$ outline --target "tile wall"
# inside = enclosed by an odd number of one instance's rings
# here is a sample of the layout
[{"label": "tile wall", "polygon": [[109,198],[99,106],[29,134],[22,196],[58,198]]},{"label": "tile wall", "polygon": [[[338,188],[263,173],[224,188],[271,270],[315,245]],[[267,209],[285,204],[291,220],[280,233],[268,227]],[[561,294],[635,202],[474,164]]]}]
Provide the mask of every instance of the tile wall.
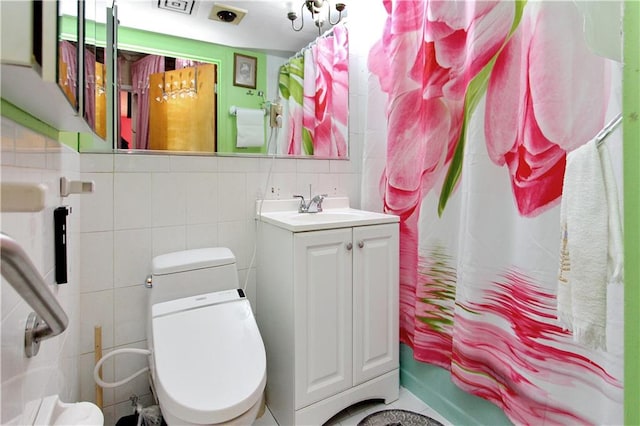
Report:
[{"label": "tile wall", "polygon": [[[28,309],[3,279],[2,284],[2,416],[0,424],[22,423],[21,414],[30,407],[29,402],[51,393],[58,393],[64,401],[95,400],[95,387],[92,377],[94,361],[94,326],[101,326],[104,352],[126,347],[146,348],[146,292],[143,284],[150,271],[151,258],[171,251],[210,246],[227,246],[236,254],[242,286],[247,281],[247,292],[255,307],[255,266],[251,263],[254,246],[255,200],[261,197],[270,199],[289,198],[295,193],[308,194],[310,185],[313,193],[350,197],[352,206],[360,208],[360,189],[367,96],[366,58],[370,42],[365,33],[353,30],[367,24],[364,14],[360,23],[353,18],[350,35],[350,160],[321,160],[122,154],[79,154],[2,117],[2,181],[43,182],[47,185],[47,208],[42,213],[2,214],[2,231],[11,234],[23,245],[69,314],[71,326],[62,336],[43,343],[40,356],[28,361],[22,356],[21,333]],[[53,284],[52,209],[61,204],[72,206],[73,212],[69,219],[70,283],[56,288]],[[129,397],[137,394],[145,405],[152,403],[145,375],[128,384],[104,391],[105,424],[114,424],[121,417],[132,413]],[[123,355],[105,364],[103,376],[108,381],[119,380],[147,365],[146,358],[138,356]],[[62,175],[72,179],[93,180],[96,185],[96,193],[61,199],[58,194],[58,181]]]},{"label": "tile wall", "polygon": [[[25,128],[2,116],[0,129],[1,139],[1,182],[15,182],[44,184],[46,188],[46,205],[43,211],[35,213],[2,213],[0,217],[0,229],[19,243],[38,270],[69,317],[69,326],[64,333],[41,343],[39,353],[28,360],[24,355],[24,329],[27,316],[32,310],[3,277],[1,287],[1,394],[0,425],[25,424],[26,416],[33,412],[42,397],[58,393],[63,401],[76,401],[79,394],[78,350],[80,306],[79,302],[80,294],[80,222],[81,212],[80,201],[76,194],[62,199],[59,194],[59,181],[62,176],[72,179],[79,179],[80,154],[53,140]],[[54,254],[53,209],[63,205],[70,206],[73,212],[67,218],[68,234],[68,284],[58,285],[54,283]]]},{"label": "tile wall", "polygon": [[[147,293],[143,283],[151,270],[151,260],[155,256],[173,251],[212,246],[227,246],[236,254],[241,286],[247,281],[247,293],[255,308],[255,264],[251,264],[255,239],[255,201],[265,193],[268,199],[289,198],[295,193],[308,194],[310,184],[314,193],[326,193],[332,196],[349,196],[354,206],[359,206],[359,161],[283,159],[159,155],[97,154],[81,154],[81,175],[83,180],[94,180],[97,192],[82,198],[80,273],[81,286],[80,363],[81,374],[80,399],[93,401],[94,387],[92,379],[94,326],[101,325],[103,332],[103,346],[107,349],[130,347],[146,348]],[[105,417],[115,420],[130,413],[129,397],[134,394],[142,397],[145,404],[151,403],[146,376],[141,376],[129,384],[104,392]],[[106,380],[120,380],[147,364],[144,356],[121,355],[113,362],[107,362],[104,374]]]}]

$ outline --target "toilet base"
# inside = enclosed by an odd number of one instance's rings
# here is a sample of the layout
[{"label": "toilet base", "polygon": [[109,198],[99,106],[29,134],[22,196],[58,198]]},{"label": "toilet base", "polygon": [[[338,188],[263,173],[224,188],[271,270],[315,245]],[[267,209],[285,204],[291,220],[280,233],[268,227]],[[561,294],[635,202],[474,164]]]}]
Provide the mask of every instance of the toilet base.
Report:
[{"label": "toilet base", "polygon": [[[235,418],[223,423],[218,423],[206,425],[190,423],[178,418],[167,412],[162,411],[164,421],[170,426],[228,426],[235,425],[233,426],[251,425],[259,417],[261,417],[265,410],[265,396],[263,391],[261,398],[247,411],[243,414]],[[162,404],[159,408],[162,410]]]}]

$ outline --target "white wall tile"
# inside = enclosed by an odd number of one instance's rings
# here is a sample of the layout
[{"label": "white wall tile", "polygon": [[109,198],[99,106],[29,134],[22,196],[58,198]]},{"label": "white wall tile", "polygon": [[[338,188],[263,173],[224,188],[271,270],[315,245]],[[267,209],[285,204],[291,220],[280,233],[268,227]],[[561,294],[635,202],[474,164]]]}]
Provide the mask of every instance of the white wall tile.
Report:
[{"label": "white wall tile", "polygon": [[[293,194],[297,194],[297,183],[298,175],[295,173],[277,173],[273,173],[273,174],[270,180],[272,182],[269,189],[271,193],[269,198],[276,199],[289,199],[293,198]],[[305,193],[308,193],[308,185],[305,191]]]},{"label": "white wall tile", "polygon": [[186,219],[186,213],[187,191],[185,174],[179,173],[152,173],[152,181],[151,222],[153,227],[162,226],[168,226],[185,224]]},{"label": "white wall tile", "polygon": [[218,170],[218,157],[211,155],[207,156],[172,155],[170,158],[170,170],[173,172],[214,172]]},{"label": "white wall tile", "polygon": [[151,229],[138,229],[132,230],[114,231],[114,287],[125,287],[144,283],[147,275],[150,273],[152,256],[151,237]]},{"label": "white wall tile", "polygon": [[82,173],[80,178],[84,181],[93,181],[95,184],[95,189],[93,193],[82,194],[81,196],[71,196],[80,198],[80,200],[82,210],[81,221],[82,232],[109,231],[113,229],[114,201],[114,175],[110,173]]},{"label": "white wall tile", "polygon": [[103,348],[107,349],[113,347],[114,337],[114,294],[113,290],[101,291],[81,294],[80,299],[80,315],[81,319],[80,336],[80,353],[83,354],[93,352],[94,348],[94,327],[98,326],[102,327],[102,340]]},{"label": "white wall tile", "polygon": [[151,173],[116,173],[114,176],[114,214],[114,229],[118,230],[151,227],[151,222],[152,195],[151,178]]},{"label": "white wall tile", "polygon": [[146,339],[147,311],[147,300],[149,291],[142,282],[141,284],[129,287],[116,288],[114,294],[114,345],[119,346],[132,343]]},{"label": "white wall tile", "polygon": [[[30,130],[2,116],[2,158],[1,180],[8,181],[45,184],[45,210],[34,213],[2,213],[0,217],[1,230],[14,238],[26,253],[50,287],[72,323],[64,333],[42,342],[37,356],[27,360],[24,354],[24,326],[27,316],[33,309],[15,293],[3,278],[1,290],[2,310],[1,336],[2,358],[2,393],[0,413],[0,424],[21,423],[22,414],[29,410],[30,401],[37,401],[47,394],[55,393],[62,395],[78,396],[79,380],[70,367],[69,357],[77,355],[79,336],[78,322],[79,288],[77,262],[80,250],[78,227],[80,219],[73,216],[68,218],[69,231],[67,252],[69,259],[69,284],[54,288],[53,233],[53,209],[63,203],[72,206],[76,214],[80,215],[79,200],[61,200],[59,193],[59,178],[64,175],[74,178],[79,177],[79,155],[54,141]],[[12,158],[13,153],[18,153],[20,158]]]},{"label": "white wall tile", "polygon": [[297,164],[296,159],[279,158],[271,156],[267,158],[260,158],[260,164],[259,169],[253,170],[254,171],[268,172],[270,169],[272,172],[287,173],[295,173],[297,170]]},{"label": "white wall tile", "polygon": [[90,154],[92,153],[83,153],[80,157],[80,172],[104,172],[113,173],[114,167],[114,155],[110,153]]},{"label": "white wall tile", "polygon": [[187,244],[186,248],[189,249],[200,248],[215,247],[219,246],[218,239],[218,223],[211,224],[189,225],[187,227],[187,235],[186,240]]},{"label": "white wall tile", "polygon": [[220,246],[229,248],[234,254],[236,258],[238,269],[244,269],[248,266],[253,249],[253,246],[249,247],[248,241],[249,233],[253,233],[254,231],[253,221],[235,221],[233,222],[222,222],[218,224],[218,241]]},{"label": "white wall tile", "polygon": [[113,288],[114,282],[114,236],[112,231],[106,232],[93,232],[80,234],[80,287],[82,292],[89,292],[105,290]]},{"label": "white wall tile", "polygon": [[247,218],[250,219],[255,216],[256,206],[256,201],[262,199],[268,199],[273,198],[271,192],[271,177],[267,183],[268,174],[265,172],[260,172],[258,173],[246,173],[246,205],[245,210],[247,213]]},{"label": "white wall tile", "polygon": [[218,188],[217,173],[191,173],[184,176],[185,182],[185,189],[187,194],[186,215],[186,224],[193,224],[214,223],[218,221],[218,207],[219,203],[218,196]]},{"label": "white wall tile", "polygon": [[218,218],[221,222],[242,220],[246,218],[246,173],[220,173],[218,179]]},{"label": "white wall tile", "polygon": [[318,174],[314,173],[298,173],[296,176],[294,194],[303,195],[306,200],[318,193]]},{"label": "white wall tile", "polygon": [[317,185],[314,194],[326,194],[329,196],[336,196],[341,195],[341,186],[339,174],[333,173],[325,173],[317,175]]},{"label": "white wall tile", "polygon": [[11,313],[22,300],[21,296],[17,293],[9,283],[2,276],[1,285],[1,294],[2,296],[0,300],[0,313],[2,321]]},{"label": "white wall tile", "polygon": [[15,165],[19,167],[24,167],[40,169],[46,169],[46,145],[45,136],[34,132],[19,125],[16,130],[15,157]]},{"label": "white wall tile", "polygon": [[220,156],[218,162],[219,172],[234,172],[238,173],[254,171],[260,167],[260,158],[246,157]]},{"label": "white wall tile", "polygon": [[186,228],[185,224],[180,226],[164,227],[157,227],[152,229],[152,257],[172,252],[184,250],[187,248],[187,241]]},{"label": "white wall tile", "polygon": [[170,157],[167,155],[143,155],[121,154],[114,154],[114,172],[170,172]]},{"label": "white wall tile", "polygon": [[328,173],[329,171],[330,160],[304,159],[297,159],[297,173]]}]

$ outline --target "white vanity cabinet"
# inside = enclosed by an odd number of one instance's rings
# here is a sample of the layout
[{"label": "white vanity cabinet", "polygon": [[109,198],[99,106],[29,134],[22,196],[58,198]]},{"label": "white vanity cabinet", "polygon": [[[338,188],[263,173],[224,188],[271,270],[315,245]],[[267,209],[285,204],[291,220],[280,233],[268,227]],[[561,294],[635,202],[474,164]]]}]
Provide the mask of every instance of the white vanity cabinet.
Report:
[{"label": "white vanity cabinet", "polygon": [[399,386],[398,333],[398,282],[399,276],[398,222],[296,232],[262,221],[259,228],[256,314],[267,352],[267,404],[280,425],[306,425],[321,424],[343,409],[359,401],[377,398],[390,402],[397,399]]}]

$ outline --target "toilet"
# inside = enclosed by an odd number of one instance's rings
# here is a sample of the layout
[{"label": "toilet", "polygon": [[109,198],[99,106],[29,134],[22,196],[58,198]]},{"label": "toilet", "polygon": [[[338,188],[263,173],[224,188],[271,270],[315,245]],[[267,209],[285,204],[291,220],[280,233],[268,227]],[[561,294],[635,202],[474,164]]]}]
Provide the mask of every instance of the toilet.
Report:
[{"label": "toilet", "polygon": [[264,392],[266,381],[266,358],[264,345],[248,300],[239,286],[235,257],[229,248],[218,247],[181,251],[158,256],[153,259],[151,277],[147,284],[149,288],[149,320],[147,326],[152,389],[160,407],[164,419],[168,425],[251,425],[264,406]]}]

